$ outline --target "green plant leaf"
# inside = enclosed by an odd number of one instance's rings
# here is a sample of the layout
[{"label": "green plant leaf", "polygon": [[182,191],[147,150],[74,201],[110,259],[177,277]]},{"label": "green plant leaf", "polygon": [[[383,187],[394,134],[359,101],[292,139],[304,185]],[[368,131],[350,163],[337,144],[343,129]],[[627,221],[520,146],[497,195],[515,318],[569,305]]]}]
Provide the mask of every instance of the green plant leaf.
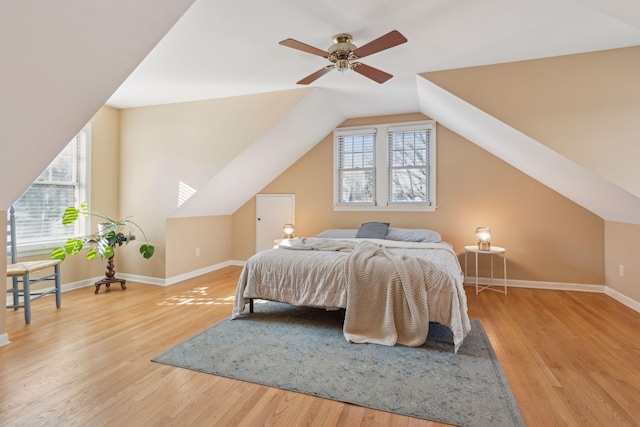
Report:
[{"label": "green plant leaf", "polygon": [[66,254],[64,249],[60,248],[54,248],[52,251],[51,257],[52,259],[57,260],[64,261],[66,257]]},{"label": "green plant leaf", "polygon": [[[79,253],[86,245],[88,250],[86,256],[87,260],[92,260],[98,255],[102,258],[111,258],[115,253],[115,248],[128,243],[135,238],[132,227],[141,234],[145,241],[147,240],[145,233],[139,225],[130,220],[126,217],[120,220],[113,220],[101,212],[94,209],[90,213],[88,204],[82,201],[79,208],[71,206],[66,208],[62,216],[62,224],[66,226],[73,223],[79,219],[80,214],[86,216],[90,215],[101,219],[103,224],[108,225],[105,227],[101,227],[102,234],[97,233],[68,239],[62,248],[55,248],[52,252],[52,259],[64,260],[67,255],[73,255]],[[147,243],[140,248],[140,252],[146,260],[153,256],[155,248]]]},{"label": "green plant leaf", "polygon": [[62,224],[66,226],[72,223],[78,219],[79,210],[77,208],[73,207],[70,207],[66,208],[62,216]]},{"label": "green plant leaf", "polygon": [[154,246],[146,244],[145,244],[140,247],[140,252],[143,256],[146,259],[150,259],[153,255],[155,250]]},{"label": "green plant leaf", "polygon": [[104,258],[109,258],[114,255],[114,250],[112,246],[108,246],[104,247],[103,251],[100,255]]},{"label": "green plant leaf", "polygon": [[82,249],[84,245],[84,241],[80,239],[73,238],[69,238],[66,243],[65,242],[64,248],[67,254],[74,255],[80,252]]}]

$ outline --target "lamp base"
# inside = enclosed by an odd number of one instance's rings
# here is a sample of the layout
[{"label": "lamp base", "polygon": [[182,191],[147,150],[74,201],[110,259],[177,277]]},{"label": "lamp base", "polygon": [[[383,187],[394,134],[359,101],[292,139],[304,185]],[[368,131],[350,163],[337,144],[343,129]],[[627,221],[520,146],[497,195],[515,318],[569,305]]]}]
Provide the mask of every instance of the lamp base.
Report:
[{"label": "lamp base", "polygon": [[478,249],[482,251],[489,251],[490,249],[490,242],[478,242]]}]

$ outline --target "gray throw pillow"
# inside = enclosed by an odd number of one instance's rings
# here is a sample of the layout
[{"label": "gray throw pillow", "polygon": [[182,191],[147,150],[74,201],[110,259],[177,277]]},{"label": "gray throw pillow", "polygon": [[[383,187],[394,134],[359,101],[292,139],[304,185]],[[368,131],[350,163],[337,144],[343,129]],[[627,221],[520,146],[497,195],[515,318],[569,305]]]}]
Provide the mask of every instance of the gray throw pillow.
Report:
[{"label": "gray throw pillow", "polygon": [[388,231],[390,223],[374,222],[368,222],[362,224],[356,235],[356,238],[367,238],[384,239]]}]

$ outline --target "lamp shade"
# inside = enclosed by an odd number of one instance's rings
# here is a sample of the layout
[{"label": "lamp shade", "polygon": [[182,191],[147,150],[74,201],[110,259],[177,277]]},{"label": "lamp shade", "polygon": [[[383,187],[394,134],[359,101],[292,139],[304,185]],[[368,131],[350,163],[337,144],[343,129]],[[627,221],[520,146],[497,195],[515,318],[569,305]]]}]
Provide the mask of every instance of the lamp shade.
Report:
[{"label": "lamp shade", "polygon": [[481,250],[490,250],[491,233],[489,227],[478,227],[476,230],[476,237],[478,244],[478,248]]},{"label": "lamp shade", "polygon": [[293,224],[286,223],[283,227],[284,238],[287,239],[293,238],[295,229]]}]

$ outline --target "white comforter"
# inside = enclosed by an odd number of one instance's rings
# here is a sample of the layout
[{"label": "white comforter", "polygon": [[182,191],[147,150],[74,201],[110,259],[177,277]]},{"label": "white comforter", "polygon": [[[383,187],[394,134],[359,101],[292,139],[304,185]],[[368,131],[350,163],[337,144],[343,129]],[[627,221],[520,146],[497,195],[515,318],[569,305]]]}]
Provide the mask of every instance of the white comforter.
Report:
[{"label": "white comforter", "polygon": [[344,332],[345,338],[353,342],[372,342],[387,345],[398,343],[409,345],[421,345],[425,341],[429,321],[446,325],[452,330],[456,352],[470,329],[465,295],[462,285],[462,274],[457,257],[447,243],[418,243],[371,239],[332,239],[311,238],[290,240],[289,246],[260,252],[249,259],[242,272],[238,284],[232,318],[239,317],[250,297],[286,302],[296,305],[346,309]]}]

